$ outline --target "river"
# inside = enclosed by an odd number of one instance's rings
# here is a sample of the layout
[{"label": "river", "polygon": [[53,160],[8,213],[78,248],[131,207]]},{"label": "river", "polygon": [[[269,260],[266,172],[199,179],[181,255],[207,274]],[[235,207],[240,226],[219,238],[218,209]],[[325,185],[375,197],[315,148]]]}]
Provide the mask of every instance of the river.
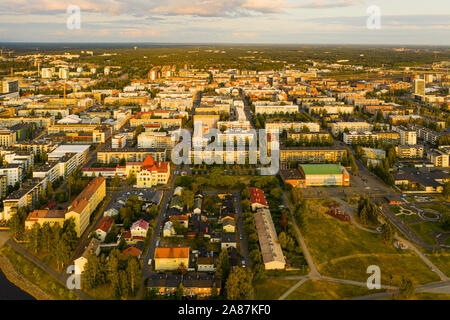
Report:
[{"label": "river", "polygon": [[35,300],[35,298],[19,288],[9,281],[0,269],[0,300]]}]

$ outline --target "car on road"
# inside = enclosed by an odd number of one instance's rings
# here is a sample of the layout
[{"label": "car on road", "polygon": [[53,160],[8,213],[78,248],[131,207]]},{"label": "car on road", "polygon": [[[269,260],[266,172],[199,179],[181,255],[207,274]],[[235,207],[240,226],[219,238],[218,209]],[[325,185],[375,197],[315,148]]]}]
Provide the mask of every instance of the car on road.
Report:
[{"label": "car on road", "polygon": [[151,265],[152,261],[152,259],[151,257],[148,261],[148,265]]},{"label": "car on road", "polygon": [[241,233],[240,238],[240,240],[243,240],[243,237]]},{"label": "car on road", "polygon": [[157,240],[156,245],[156,247],[158,247],[160,242],[161,241]]},{"label": "car on road", "polygon": [[241,261],[242,267],[245,267],[245,260],[242,256]]}]

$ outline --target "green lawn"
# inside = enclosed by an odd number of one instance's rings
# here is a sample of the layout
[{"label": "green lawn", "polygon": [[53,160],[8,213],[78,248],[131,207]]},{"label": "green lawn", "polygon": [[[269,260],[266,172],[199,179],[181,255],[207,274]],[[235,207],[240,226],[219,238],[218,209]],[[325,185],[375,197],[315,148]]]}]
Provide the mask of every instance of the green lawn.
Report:
[{"label": "green lawn", "polygon": [[313,202],[309,201],[309,206],[314,209],[308,215],[306,220],[306,230],[302,230],[303,236],[316,264],[326,263],[331,260],[340,257],[357,254],[374,253],[395,253],[398,251],[392,247],[385,245],[381,240],[379,235],[360,230],[349,223],[341,221],[325,214],[327,209],[321,202],[315,201]]},{"label": "green lawn", "polygon": [[420,219],[420,217],[419,216],[415,214],[411,215],[407,215],[401,214],[403,215],[397,215],[397,217],[401,220],[405,222],[412,221],[416,221]]},{"label": "green lawn", "polygon": [[308,275],[306,274],[310,271],[309,270],[308,266],[303,266],[298,269],[300,270],[268,270],[266,271],[266,275],[269,277],[282,277],[295,276],[299,276]]},{"label": "green lawn", "polygon": [[408,225],[422,240],[429,244],[433,245],[438,244],[437,240],[432,234],[433,231],[446,232],[440,228],[439,223],[427,221],[426,221],[418,223]]},{"label": "green lawn", "polygon": [[257,300],[276,300],[290,288],[296,284],[300,280],[275,280],[269,279],[263,283],[259,283],[254,285],[254,298]]},{"label": "green lawn", "polygon": [[304,283],[287,297],[288,300],[334,300],[345,299],[362,296],[374,294],[381,292],[384,292],[384,290],[370,290],[366,287],[343,284],[331,282],[310,280]]},{"label": "green lawn", "polygon": [[432,203],[420,205],[418,206],[424,209],[430,209],[436,211],[440,213],[448,213],[450,209],[447,205],[441,202],[434,202],[436,203]]},{"label": "green lawn", "polygon": [[0,250],[1,254],[8,258],[16,271],[22,275],[28,280],[44,291],[58,300],[69,300],[78,299],[71,291],[57,281],[54,277],[43,270],[38,266],[20,254],[8,245],[7,245]]},{"label": "green lawn", "polygon": [[[419,284],[440,280],[436,274],[432,272],[420,258],[408,250],[399,250],[384,243],[379,235],[360,230],[349,223],[343,222],[324,214],[327,209],[323,201],[316,201],[309,203],[311,210],[306,219],[306,229],[302,231],[305,241],[320,272],[324,275],[340,278],[365,282],[368,278],[367,267],[371,265],[378,265],[381,269],[383,283],[387,284],[390,275],[400,280],[402,275],[408,276]],[[349,257],[344,259],[341,257]]]},{"label": "green lawn", "polygon": [[[450,253],[443,252],[445,253],[426,254],[426,256],[430,259],[432,263],[436,265],[436,267],[440,269],[443,273],[449,277],[450,277]],[[450,236],[449,238],[446,239],[450,239]]]},{"label": "green lawn", "polygon": [[424,284],[440,280],[440,278],[417,256],[409,252],[408,254],[392,254],[388,255],[366,256],[351,258],[334,262],[324,265],[321,269],[322,274],[343,279],[353,280],[365,282],[369,276],[366,271],[368,266],[375,265],[380,266],[382,284],[389,285],[399,286],[402,276],[410,278],[417,285]]},{"label": "green lawn", "polygon": [[450,294],[429,293],[422,292],[424,293],[416,293],[413,299],[418,300],[450,300]]}]

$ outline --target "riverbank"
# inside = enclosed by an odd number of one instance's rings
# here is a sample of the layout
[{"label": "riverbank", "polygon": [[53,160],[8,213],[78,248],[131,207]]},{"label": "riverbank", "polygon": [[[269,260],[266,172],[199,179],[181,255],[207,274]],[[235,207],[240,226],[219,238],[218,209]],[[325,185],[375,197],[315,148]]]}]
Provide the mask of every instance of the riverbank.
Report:
[{"label": "riverbank", "polygon": [[27,279],[16,271],[11,263],[7,257],[0,255],[0,269],[3,273],[7,279],[9,281],[16,286],[33,297],[38,300],[54,300],[54,298],[42,290]]}]

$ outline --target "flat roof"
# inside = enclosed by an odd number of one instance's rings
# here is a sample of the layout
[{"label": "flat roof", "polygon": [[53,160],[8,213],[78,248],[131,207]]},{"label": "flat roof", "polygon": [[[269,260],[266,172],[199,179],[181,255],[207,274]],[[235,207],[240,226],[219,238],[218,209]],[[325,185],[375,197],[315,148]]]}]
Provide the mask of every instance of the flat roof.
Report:
[{"label": "flat roof", "polygon": [[342,174],[343,170],[341,166],[337,164],[302,164],[300,166],[305,174],[306,175],[316,175],[335,174]]}]

